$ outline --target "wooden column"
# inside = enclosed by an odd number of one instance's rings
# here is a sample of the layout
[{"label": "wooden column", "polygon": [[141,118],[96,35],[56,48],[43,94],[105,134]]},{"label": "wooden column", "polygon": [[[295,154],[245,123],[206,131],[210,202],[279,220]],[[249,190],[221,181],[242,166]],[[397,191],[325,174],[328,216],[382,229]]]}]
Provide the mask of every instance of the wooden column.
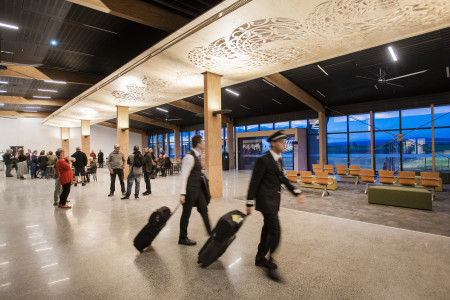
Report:
[{"label": "wooden column", "polygon": [[174,157],[175,161],[180,161],[181,153],[181,149],[180,132],[181,134],[180,130],[174,130],[174,136],[175,134],[174,141],[175,141],[174,148]]},{"label": "wooden column", "polygon": [[90,154],[90,121],[88,120],[81,120],[81,144],[82,152],[84,152],[85,153],[88,158]]},{"label": "wooden column", "polygon": [[434,106],[432,103],[431,108],[431,128],[432,146],[432,172],[435,172],[436,168],[435,165],[435,138],[434,121]]},{"label": "wooden column", "polygon": [[[117,106],[117,142],[120,146],[121,151],[124,155],[126,161],[129,154],[129,120],[128,107],[121,106]],[[125,164],[124,174],[125,179],[128,175],[128,168]]]},{"label": "wooden column", "polygon": [[234,156],[234,136],[233,138],[234,131],[233,124],[229,123],[227,123],[227,151],[229,154],[229,169],[231,170],[235,169]]},{"label": "wooden column", "polygon": [[375,149],[374,130],[374,116],[373,111],[370,111],[370,118],[369,122],[370,126],[369,125],[370,131],[370,139],[371,161],[371,169],[374,170],[375,170],[375,153],[374,149]]},{"label": "wooden column", "polygon": [[167,133],[166,136],[166,152],[165,150],[166,156],[170,157],[170,133]]},{"label": "wooden column", "polygon": [[148,138],[147,134],[141,134],[141,151],[144,147],[148,147]]},{"label": "wooden column", "polygon": [[61,147],[64,151],[66,156],[69,156],[69,149],[70,132],[70,128],[66,127],[61,127]]},{"label": "wooden column", "polygon": [[327,124],[326,120],[326,116],[324,112],[318,112],[319,120],[319,153],[320,157],[319,160],[319,164],[323,165],[327,164],[327,132],[326,128]]},{"label": "wooden column", "polygon": [[204,121],[205,139],[206,149],[205,147],[206,156],[205,165],[208,177],[210,181],[210,190],[212,198],[219,198],[223,196],[222,179],[222,153],[221,149],[222,145],[221,135],[222,123],[222,118],[220,114],[213,116],[213,111],[221,110],[221,87],[220,76],[209,72],[204,72]]}]

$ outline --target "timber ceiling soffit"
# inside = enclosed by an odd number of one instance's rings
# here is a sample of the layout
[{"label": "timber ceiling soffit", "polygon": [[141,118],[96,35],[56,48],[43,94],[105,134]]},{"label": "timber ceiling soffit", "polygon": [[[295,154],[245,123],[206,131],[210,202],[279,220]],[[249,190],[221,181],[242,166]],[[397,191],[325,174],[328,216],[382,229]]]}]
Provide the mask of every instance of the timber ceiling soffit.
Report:
[{"label": "timber ceiling soffit", "polygon": [[[175,58],[172,66],[165,67],[165,79],[160,78],[158,68],[151,68],[155,74],[141,76],[141,84],[129,83],[125,85],[125,89],[115,89],[110,92],[105,91],[102,95],[114,99],[114,104],[135,107],[135,111],[140,110],[201,93],[203,80],[199,70],[213,72],[224,76],[223,82],[228,85],[238,83],[226,79],[238,72],[244,74],[246,81],[265,75],[277,65],[280,71],[311,63],[315,60],[322,60],[344,54],[349,49],[363,49],[367,47],[368,41],[376,35],[382,35],[387,32],[406,31],[412,36],[418,31],[435,29],[436,26],[447,27],[450,23],[450,1],[440,0],[417,1],[413,0],[333,0],[324,2],[313,7],[303,20],[276,17],[260,19],[243,23],[235,28],[230,34],[217,39],[205,46],[192,47],[187,50],[183,48],[181,61]],[[102,121],[115,116],[99,114],[92,120]],[[47,124],[60,126],[61,116]],[[158,56],[155,56],[143,63],[148,64]],[[185,88],[190,82],[195,87],[190,89]],[[254,0],[253,2],[267,2],[268,0]],[[167,69],[173,70],[168,77]],[[52,115],[43,122],[51,120]],[[241,75],[240,80],[244,80]]]}]

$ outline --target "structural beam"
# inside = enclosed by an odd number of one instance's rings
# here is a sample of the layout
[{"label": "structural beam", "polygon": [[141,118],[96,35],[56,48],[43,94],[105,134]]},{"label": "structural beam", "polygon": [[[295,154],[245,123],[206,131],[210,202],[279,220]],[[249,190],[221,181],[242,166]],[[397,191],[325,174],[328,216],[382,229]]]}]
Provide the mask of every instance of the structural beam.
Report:
[{"label": "structural beam", "polygon": [[435,137],[434,118],[434,104],[432,104],[431,107],[431,124],[432,142],[432,172],[435,172],[436,170],[435,157]]},{"label": "structural beam", "polygon": [[42,68],[38,68],[29,66],[8,66],[8,70],[0,70],[0,76],[28,79],[45,80],[62,81],[73,84],[93,85],[102,80],[104,76],[80,72],[72,72],[56,70]]},{"label": "structural beam", "polygon": [[45,118],[49,116],[52,112],[40,112],[32,113],[26,112],[8,111],[0,111],[0,116],[4,116],[21,117],[40,118]]},{"label": "structural beam", "polygon": [[277,73],[270,75],[263,77],[263,78],[295,98],[309,107],[313,109],[318,112],[325,113],[325,109],[321,103],[316,99],[295,84],[281,74]]},{"label": "structural beam", "polygon": [[370,111],[370,137],[371,143],[370,143],[371,161],[371,169],[374,170],[375,170],[375,149],[374,130],[374,115],[373,111]]},{"label": "structural beam", "polygon": [[319,117],[319,154],[320,158],[319,164],[323,165],[327,164],[327,132],[326,128],[327,124],[326,120],[326,116],[324,112],[320,112],[318,113]]},{"label": "structural beam", "polygon": [[161,127],[170,129],[175,130],[179,130],[179,126],[172,124],[155,120],[150,118],[146,117],[136,114],[130,114],[129,117],[132,121],[133,120],[148,124]]},{"label": "structural beam", "polygon": [[88,120],[81,120],[81,144],[82,152],[84,152],[88,158],[90,155],[90,121]]},{"label": "structural beam", "polygon": [[61,147],[64,151],[66,156],[69,156],[69,149],[70,132],[70,128],[66,127],[61,127]]},{"label": "structural beam", "polygon": [[174,160],[176,161],[180,161],[181,146],[180,139],[180,134],[181,134],[180,130],[174,130],[175,143],[174,146]]},{"label": "structural beam", "polygon": [[0,96],[0,103],[8,104],[25,105],[36,105],[57,106],[62,106],[68,103],[69,101],[70,100],[54,99],[47,100],[43,99],[36,99],[28,98],[13,96]]},{"label": "structural beam", "polygon": [[[181,109],[192,112],[196,114],[203,115],[204,111],[204,107],[194,104],[184,100],[178,100],[168,103],[168,104]],[[227,124],[233,124],[233,120],[229,117],[225,115],[222,115],[222,122],[226,123]]]},{"label": "structural beam", "polygon": [[229,169],[231,170],[235,169],[234,156],[234,131],[233,124],[227,124],[227,142],[226,147],[227,145],[227,151],[229,154]]},{"label": "structural beam", "polygon": [[[96,125],[99,125],[107,127],[116,129],[117,128],[117,124],[112,123],[108,122],[98,122],[100,123],[96,123]],[[133,128],[129,128],[130,133],[131,132],[145,135],[147,133],[143,130],[141,130]]]},{"label": "structural beam", "polygon": [[141,0],[129,0],[125,1],[121,0],[67,0],[79,5],[88,7],[92,9],[97,10],[114,15],[118,17],[126,19],[168,32],[172,32],[177,30],[181,27],[189,22],[190,20],[186,18],[165,10],[159,7],[152,5]]}]

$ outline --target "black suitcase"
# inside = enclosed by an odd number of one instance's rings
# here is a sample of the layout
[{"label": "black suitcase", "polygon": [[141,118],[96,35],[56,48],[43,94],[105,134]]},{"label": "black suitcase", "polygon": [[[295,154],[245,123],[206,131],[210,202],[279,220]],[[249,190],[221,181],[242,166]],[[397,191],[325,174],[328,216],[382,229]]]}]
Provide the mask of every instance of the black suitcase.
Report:
[{"label": "black suitcase", "polygon": [[156,210],[151,214],[148,222],[137,235],[134,240],[134,245],[141,253],[146,248],[150,246],[152,242],[159,233],[162,230],[173,213],[179,208],[179,204],[172,213],[168,207],[164,206]]},{"label": "black suitcase", "polygon": [[198,255],[198,264],[200,264],[202,268],[205,268],[215,261],[225,252],[229,245],[233,242],[236,237],[235,233],[236,234],[245,219],[246,215],[238,210],[234,210],[226,214],[220,218],[217,224],[213,230],[211,236],[205,244],[200,251]]}]

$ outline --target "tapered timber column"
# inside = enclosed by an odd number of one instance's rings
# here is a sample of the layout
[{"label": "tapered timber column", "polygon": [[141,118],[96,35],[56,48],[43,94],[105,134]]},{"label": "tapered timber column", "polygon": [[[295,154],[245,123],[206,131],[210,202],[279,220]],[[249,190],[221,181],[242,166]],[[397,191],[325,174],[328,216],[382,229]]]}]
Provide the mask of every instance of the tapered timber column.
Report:
[{"label": "tapered timber column", "polygon": [[[117,142],[120,146],[120,150],[124,155],[126,161],[128,157],[129,153],[129,118],[128,107],[121,106],[117,106]],[[124,174],[125,179],[128,175],[128,168],[125,163]]]},{"label": "tapered timber column", "polygon": [[371,169],[374,170],[375,170],[375,153],[374,149],[375,149],[374,130],[374,115],[373,111],[370,111],[370,137],[371,141],[370,145],[371,155]]},{"label": "tapered timber column", "polygon": [[65,127],[61,127],[61,147],[65,153],[65,156],[69,156],[70,155],[69,150],[70,129],[71,128]]},{"label": "tapered timber column", "polygon": [[175,145],[174,146],[174,157],[175,161],[180,161],[180,154],[181,150],[180,139],[180,130],[174,130]]},{"label": "tapered timber column", "polygon": [[229,123],[227,123],[227,151],[229,154],[229,169],[232,170],[235,168],[234,157],[234,136],[233,138],[234,131],[233,124]]},{"label": "tapered timber column", "polygon": [[141,151],[144,147],[148,147],[149,146],[148,142],[148,138],[147,134],[141,134]]},{"label": "tapered timber column", "polygon": [[90,121],[88,120],[81,120],[81,144],[82,152],[84,152],[85,153],[88,158],[90,154]]},{"label": "tapered timber column", "polygon": [[204,74],[204,118],[205,140],[206,147],[205,151],[206,156],[205,165],[209,180],[211,197],[214,198],[219,198],[223,196],[222,179],[222,143],[221,139],[222,119],[220,114],[213,116],[213,111],[221,110],[221,87],[220,76],[216,74],[205,72]]},{"label": "tapered timber column", "polygon": [[432,172],[434,172],[436,171],[435,162],[435,137],[434,120],[434,106],[432,103],[431,108],[431,123],[432,141]]},{"label": "tapered timber column", "polygon": [[327,124],[326,120],[326,116],[324,112],[318,112],[319,118],[319,151],[320,159],[319,164],[323,165],[327,164],[327,137],[326,128]]}]

